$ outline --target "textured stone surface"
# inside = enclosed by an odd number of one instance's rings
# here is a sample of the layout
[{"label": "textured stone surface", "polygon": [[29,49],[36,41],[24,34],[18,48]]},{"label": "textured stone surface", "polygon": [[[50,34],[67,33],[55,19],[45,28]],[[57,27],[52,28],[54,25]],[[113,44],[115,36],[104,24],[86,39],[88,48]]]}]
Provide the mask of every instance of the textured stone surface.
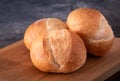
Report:
[{"label": "textured stone surface", "polygon": [[41,18],[48,17],[56,17],[61,19],[65,21],[69,12],[74,9],[80,7],[84,7],[95,8],[101,11],[105,16],[108,20],[110,24],[111,25],[114,32],[115,36],[119,36],[120,38],[120,19],[119,14],[120,16],[120,9],[119,11],[120,5],[120,0],[0,0],[0,47],[2,47],[19,40],[22,39],[23,39],[24,32],[27,27],[33,22]]}]

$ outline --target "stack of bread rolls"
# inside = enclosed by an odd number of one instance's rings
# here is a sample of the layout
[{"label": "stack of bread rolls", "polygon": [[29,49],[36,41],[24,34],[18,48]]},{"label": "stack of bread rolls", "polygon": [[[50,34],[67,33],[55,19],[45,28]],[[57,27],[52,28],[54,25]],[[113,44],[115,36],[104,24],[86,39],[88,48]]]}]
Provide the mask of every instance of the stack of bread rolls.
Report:
[{"label": "stack of bread rolls", "polygon": [[62,20],[55,18],[46,18],[38,20],[30,25],[25,32],[24,38],[24,42],[26,46],[30,51],[31,60],[35,66],[36,67],[42,71],[46,72],[65,73],[73,72],[77,70],[83,66],[85,64],[87,55],[87,51],[91,54],[97,56],[101,56],[105,55],[109,51],[112,46],[114,38],[113,32],[110,25],[108,23],[104,16],[97,10],[88,8],[79,8],[74,10],[68,15],[67,22],[68,23],[64,23]]}]

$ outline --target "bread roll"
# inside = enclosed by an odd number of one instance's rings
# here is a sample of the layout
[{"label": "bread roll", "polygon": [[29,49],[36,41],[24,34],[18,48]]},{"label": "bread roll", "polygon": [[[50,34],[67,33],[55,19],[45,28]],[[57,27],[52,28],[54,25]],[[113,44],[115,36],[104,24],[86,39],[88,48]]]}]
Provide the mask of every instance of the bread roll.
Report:
[{"label": "bread roll", "polygon": [[24,37],[24,41],[26,46],[30,51],[30,53],[31,59],[34,65],[40,70],[46,72],[66,73],[72,72],[77,70],[85,64],[86,58],[86,48],[82,39],[76,34],[71,32],[66,29],[67,27],[65,23],[58,19],[54,18],[45,18],[47,19],[42,19],[35,22],[31,25],[28,28],[25,33]]},{"label": "bread roll", "polygon": [[48,30],[49,31],[59,29],[67,28],[65,23],[60,20],[56,18],[46,18],[38,20],[30,25],[26,30],[24,36],[24,42],[27,48],[30,49],[31,48],[31,44],[32,44],[34,40],[37,40],[35,39],[39,36],[45,37],[44,36]]},{"label": "bread roll", "polygon": [[69,31],[65,29],[63,29],[59,30],[49,31],[44,38],[42,36],[37,38],[37,39],[32,45],[30,51],[31,58],[33,63],[36,67],[42,71],[47,72],[65,73],[67,73],[75,71],[84,65],[86,60],[86,49],[83,41],[78,35],[74,33],[70,33]]},{"label": "bread roll", "polygon": [[73,10],[68,16],[67,20],[67,24],[70,30],[79,34],[83,39],[89,52],[93,55],[98,56],[102,56],[106,54],[107,54],[107,53],[110,49],[112,46],[114,38],[114,35],[110,25],[108,23],[106,19],[98,10],[87,8],[80,8]]}]

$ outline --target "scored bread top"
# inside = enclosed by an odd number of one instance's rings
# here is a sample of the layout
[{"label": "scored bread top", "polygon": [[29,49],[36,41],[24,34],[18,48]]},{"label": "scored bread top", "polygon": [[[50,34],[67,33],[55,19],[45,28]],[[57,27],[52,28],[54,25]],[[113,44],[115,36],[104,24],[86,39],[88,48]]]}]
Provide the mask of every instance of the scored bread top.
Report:
[{"label": "scored bread top", "polygon": [[24,37],[24,42],[28,49],[30,49],[31,45],[32,44],[34,40],[37,40],[35,39],[39,36],[43,36],[43,38],[45,34],[49,31],[59,29],[66,29],[67,27],[65,23],[60,20],[56,18],[46,18],[38,20],[30,25],[26,31]]},{"label": "scored bread top", "polygon": [[56,72],[60,70],[58,69],[62,69],[64,65],[68,62],[70,55],[72,48],[71,50],[72,44],[71,34],[67,31],[69,30],[63,29],[61,30],[50,31],[49,34],[48,32],[44,38],[40,37],[42,38],[39,37],[32,45],[30,53],[32,61],[38,69],[43,70],[44,72],[44,70],[49,72],[51,71]]},{"label": "scored bread top", "polygon": [[108,41],[106,40],[111,40],[114,36],[113,32],[110,25],[108,23],[104,16],[101,14],[100,17],[99,28],[95,35],[95,37],[94,35],[91,39],[91,41],[98,40],[98,41],[101,40]]},{"label": "scored bread top", "polygon": [[52,72],[63,73],[67,73],[72,72],[78,69],[84,65],[86,60],[86,48],[83,41],[77,34],[70,32],[69,31],[65,29],[60,29],[62,30],[56,30],[48,32],[44,38],[40,37],[42,38],[39,37],[32,45],[30,53],[33,64],[39,69],[46,72]]},{"label": "scored bread top", "polygon": [[65,23],[59,19],[55,18],[47,18],[46,21],[46,27],[47,31],[55,30],[58,29],[58,30],[62,29],[66,29],[67,27]]},{"label": "scored bread top", "polygon": [[80,8],[73,10],[69,15],[67,21],[68,26],[70,30],[79,34],[83,39],[89,52],[94,55],[98,56],[102,56],[106,54],[110,49],[112,46],[114,39],[114,35],[111,27],[104,16],[103,17],[102,13],[95,9],[87,8]]},{"label": "scored bread top", "polygon": [[24,41],[27,47],[30,51],[30,56],[33,63],[36,67],[42,71],[47,72],[67,73],[72,72],[77,70],[85,64],[86,58],[86,48],[83,41],[81,37],[80,37],[75,33],[71,32],[68,30],[67,29],[67,25],[65,23],[58,19],[54,18],[45,18],[47,19],[42,19],[35,22],[31,25],[29,27],[25,32]]}]

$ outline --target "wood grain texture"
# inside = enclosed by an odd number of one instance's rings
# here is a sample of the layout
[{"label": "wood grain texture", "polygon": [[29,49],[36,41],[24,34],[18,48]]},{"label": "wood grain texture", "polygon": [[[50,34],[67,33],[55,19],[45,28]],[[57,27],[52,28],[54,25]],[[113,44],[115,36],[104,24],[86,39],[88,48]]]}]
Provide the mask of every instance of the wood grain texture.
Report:
[{"label": "wood grain texture", "polygon": [[31,63],[29,52],[24,45],[23,41],[20,41],[11,45],[8,46],[0,49],[0,81],[102,81],[106,79],[115,73],[120,70],[120,38],[116,38],[114,42],[114,44],[112,48],[109,52],[108,54],[103,57],[97,57],[88,55],[86,64],[81,68],[77,71],[72,73],[67,74],[63,74],[47,73],[42,72],[33,66],[32,61]]}]

